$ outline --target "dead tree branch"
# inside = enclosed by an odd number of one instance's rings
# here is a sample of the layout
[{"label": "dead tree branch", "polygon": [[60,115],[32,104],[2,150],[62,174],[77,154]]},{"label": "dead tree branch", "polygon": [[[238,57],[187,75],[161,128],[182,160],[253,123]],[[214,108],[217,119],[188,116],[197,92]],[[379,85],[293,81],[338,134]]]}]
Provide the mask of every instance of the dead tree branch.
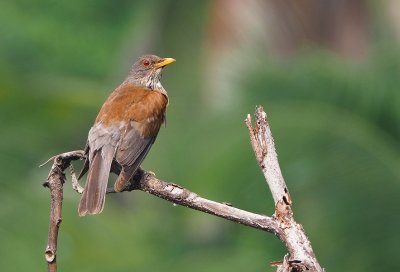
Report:
[{"label": "dead tree branch", "polygon": [[[220,217],[240,224],[273,233],[278,237],[281,235],[276,221],[270,217],[253,213],[233,207],[228,203],[221,203],[206,199],[176,184],[167,182],[156,178],[154,173],[145,171],[140,169],[134,178],[130,187],[125,191],[140,190],[174,203],[183,206]],[[108,193],[114,193],[113,188]]]},{"label": "dead tree branch", "polygon": [[[273,137],[267,118],[266,114],[261,106],[257,106],[255,114],[255,127],[252,127],[251,117],[249,114],[245,121],[250,133],[250,140],[252,145],[258,162],[269,186],[275,203],[275,213],[272,217],[279,221],[279,227],[284,234],[281,240],[284,242],[289,252],[289,258],[284,260],[282,267],[278,265],[278,271],[292,271],[292,267],[296,269],[295,271],[324,271],[319,264],[312,249],[311,244],[302,226],[294,220],[292,208],[292,201],[290,197],[289,192],[281,172],[278,160]],[[282,270],[283,265],[290,268]]]},{"label": "dead tree branch", "polygon": [[50,219],[48,235],[48,242],[45,251],[45,259],[48,264],[48,271],[53,272],[57,271],[57,265],[56,261],[57,251],[57,245],[58,233],[62,218],[63,185],[65,179],[64,170],[69,166],[71,161],[79,159],[84,156],[84,151],[72,151],[50,158],[46,163],[53,159],[54,161],[46,181],[42,186],[49,187],[51,196],[50,213]]},{"label": "dead tree branch", "polygon": [[[206,199],[176,184],[157,179],[154,173],[139,169],[131,181],[130,186],[124,191],[140,190],[174,203],[183,206],[220,217],[240,224],[272,233],[280,239],[287,247],[289,254],[285,256],[283,262],[273,262],[272,266],[277,266],[278,271],[323,271],[315,257],[309,241],[301,225],[295,222],[291,208],[292,202],[287,188],[281,173],[270,128],[265,113],[261,107],[256,108],[256,127],[252,127],[250,114],[245,121],[250,133],[250,140],[259,163],[272,193],[275,204],[275,214],[271,217],[253,213],[233,207],[226,203],[221,203]],[[50,223],[48,237],[48,244],[45,251],[45,258],[48,264],[48,271],[57,271],[56,261],[58,232],[61,221],[61,213],[63,194],[64,172],[71,164],[73,160],[84,159],[85,153],[81,150],[61,154],[49,159],[54,161],[47,180],[44,185],[50,188],[51,200]],[[82,188],[77,181],[71,165],[72,183],[73,189],[82,194]],[[113,166],[113,171],[118,175],[119,169]],[[115,193],[111,187],[106,193]]]}]

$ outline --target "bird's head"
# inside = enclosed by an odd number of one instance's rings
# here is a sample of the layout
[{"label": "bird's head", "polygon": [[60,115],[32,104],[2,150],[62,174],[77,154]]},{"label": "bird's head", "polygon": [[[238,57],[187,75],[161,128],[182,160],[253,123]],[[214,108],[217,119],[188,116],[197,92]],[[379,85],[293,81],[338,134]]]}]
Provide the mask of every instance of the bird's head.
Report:
[{"label": "bird's head", "polygon": [[145,87],[155,90],[156,89],[163,89],[160,81],[161,77],[161,72],[164,67],[176,61],[172,58],[161,58],[157,56],[153,55],[144,55],[137,60],[132,67],[128,79],[133,81],[134,83],[139,85]]}]

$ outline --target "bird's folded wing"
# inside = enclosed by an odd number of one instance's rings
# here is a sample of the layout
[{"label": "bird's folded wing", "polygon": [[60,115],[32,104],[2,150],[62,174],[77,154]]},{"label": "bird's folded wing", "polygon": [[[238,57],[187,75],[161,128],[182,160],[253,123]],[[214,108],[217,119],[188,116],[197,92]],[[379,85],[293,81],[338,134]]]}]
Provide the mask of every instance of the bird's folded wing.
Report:
[{"label": "bird's folded wing", "polygon": [[116,160],[121,166],[126,167],[136,166],[135,169],[132,169],[134,172],[146,156],[156,137],[155,135],[149,137],[145,137],[141,135],[140,125],[136,121],[132,121],[127,125],[126,130],[120,141],[116,154]]}]

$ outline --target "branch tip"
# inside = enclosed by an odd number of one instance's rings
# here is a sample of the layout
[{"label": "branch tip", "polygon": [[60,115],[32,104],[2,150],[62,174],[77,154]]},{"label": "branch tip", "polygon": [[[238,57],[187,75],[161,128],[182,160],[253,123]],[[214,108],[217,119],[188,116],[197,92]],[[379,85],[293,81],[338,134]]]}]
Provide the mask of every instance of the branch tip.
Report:
[{"label": "branch tip", "polygon": [[51,157],[46,161],[38,166],[40,168],[44,166],[52,160],[56,159],[55,158],[55,156]]},{"label": "branch tip", "polygon": [[55,254],[53,250],[49,248],[47,248],[45,252],[45,258],[48,263],[53,263],[55,259]]}]

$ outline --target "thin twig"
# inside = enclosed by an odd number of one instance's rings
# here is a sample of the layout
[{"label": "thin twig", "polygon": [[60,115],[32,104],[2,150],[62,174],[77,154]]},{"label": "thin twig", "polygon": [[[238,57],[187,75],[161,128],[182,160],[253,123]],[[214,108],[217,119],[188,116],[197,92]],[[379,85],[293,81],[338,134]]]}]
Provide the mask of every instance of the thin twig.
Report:
[{"label": "thin twig", "polygon": [[77,178],[72,164],[70,166],[71,181],[72,185],[72,189],[80,194],[82,194],[84,189],[79,183]]}]

